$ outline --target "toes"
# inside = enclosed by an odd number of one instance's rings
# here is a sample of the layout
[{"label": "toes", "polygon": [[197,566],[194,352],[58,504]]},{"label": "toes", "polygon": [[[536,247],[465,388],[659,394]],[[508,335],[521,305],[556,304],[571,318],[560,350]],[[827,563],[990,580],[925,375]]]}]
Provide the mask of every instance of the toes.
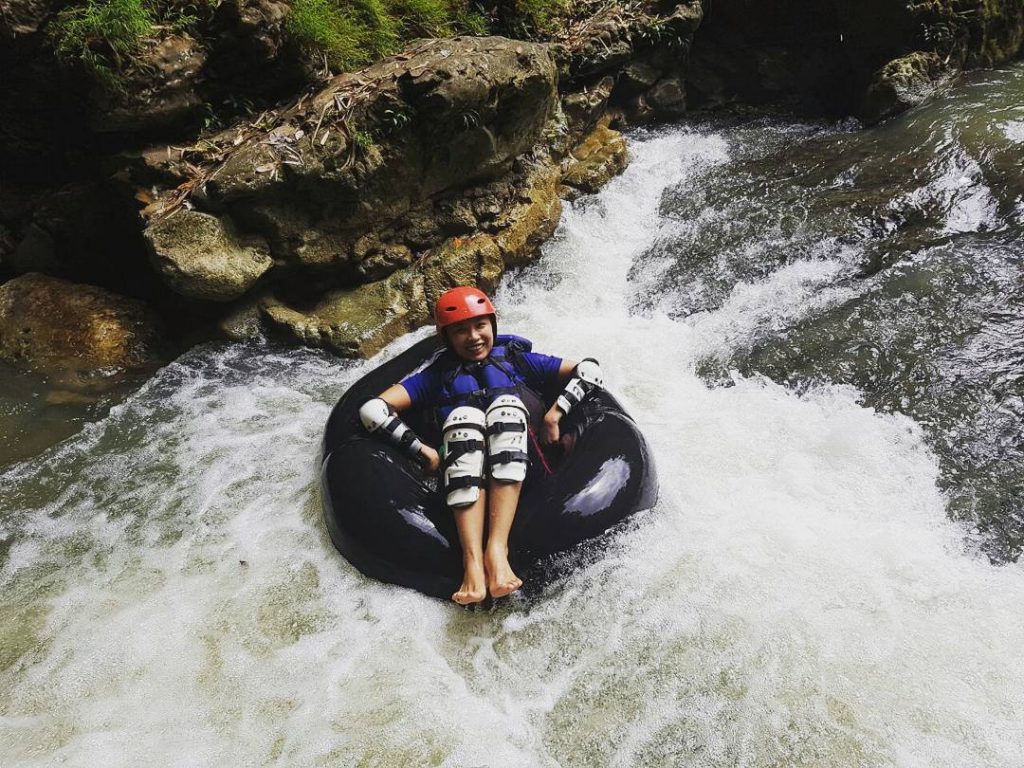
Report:
[{"label": "toes", "polygon": [[451,599],[455,602],[461,605],[466,605],[481,602],[485,599],[486,593],[480,591],[470,590],[460,590],[453,594]]},{"label": "toes", "polygon": [[492,597],[503,597],[517,591],[523,584],[522,580],[517,578],[513,578],[497,585],[490,590]]}]

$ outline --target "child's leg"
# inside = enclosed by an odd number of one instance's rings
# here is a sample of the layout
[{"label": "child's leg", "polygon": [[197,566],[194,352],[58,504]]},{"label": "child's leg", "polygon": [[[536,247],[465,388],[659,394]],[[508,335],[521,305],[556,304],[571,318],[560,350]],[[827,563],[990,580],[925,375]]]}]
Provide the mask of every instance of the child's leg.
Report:
[{"label": "child's leg", "polygon": [[492,597],[502,597],[520,588],[523,582],[513,571],[508,560],[508,541],[511,527],[515,516],[522,485],[522,482],[506,482],[491,480],[488,495],[488,536],[486,550],[484,556],[488,590]]},{"label": "child's leg", "polygon": [[523,583],[512,570],[508,561],[508,541],[528,463],[528,443],[527,439],[529,412],[522,400],[514,395],[501,395],[492,402],[486,414],[491,481],[489,485],[488,538],[484,559],[488,590],[493,597],[502,597],[518,589]]},{"label": "child's leg", "polygon": [[464,605],[482,601],[486,596],[486,585],[483,560],[484,523],[487,495],[482,487],[484,474],[485,414],[479,409],[463,406],[453,410],[443,426],[444,468],[443,479],[447,503],[453,511],[463,553],[464,577],[462,585],[452,596],[453,601]]},{"label": "child's leg", "polygon": [[468,506],[453,509],[457,529],[463,553],[464,577],[461,587],[451,596],[455,602],[465,605],[482,601],[487,596],[484,566],[483,540],[484,528],[484,512],[488,495],[482,491],[475,503]]}]

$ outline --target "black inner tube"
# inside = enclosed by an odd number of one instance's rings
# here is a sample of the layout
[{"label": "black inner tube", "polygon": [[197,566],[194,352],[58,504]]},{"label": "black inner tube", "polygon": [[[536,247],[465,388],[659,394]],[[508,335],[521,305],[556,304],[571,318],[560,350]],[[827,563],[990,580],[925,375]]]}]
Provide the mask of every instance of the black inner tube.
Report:
[{"label": "black inner tube", "polygon": [[[362,573],[382,581],[409,587],[432,596],[448,599],[462,581],[461,549],[451,512],[446,507],[438,482],[392,445],[367,434],[359,421],[358,407],[422,365],[440,349],[439,339],[431,336],[369,373],[350,387],[332,411],[324,433],[321,489],[326,522],[334,546]],[[510,539],[510,558],[514,568],[523,569],[549,555],[568,550],[605,532],[641,509],[650,508],[656,502],[658,487],[654,465],[647,443],[633,421],[609,392],[596,390],[562,422],[567,441],[546,452],[544,463],[536,456],[526,477]],[[430,444],[436,446],[439,436],[432,415],[412,410],[403,413],[403,420]],[[548,405],[554,401],[557,391],[541,393]]]}]

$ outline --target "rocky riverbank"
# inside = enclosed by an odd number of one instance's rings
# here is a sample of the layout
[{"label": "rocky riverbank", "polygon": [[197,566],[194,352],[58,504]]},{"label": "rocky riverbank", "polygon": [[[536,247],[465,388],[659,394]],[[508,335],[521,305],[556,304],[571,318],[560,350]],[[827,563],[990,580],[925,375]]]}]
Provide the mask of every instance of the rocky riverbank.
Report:
[{"label": "rocky riverbank", "polygon": [[[300,344],[324,345],[346,356],[368,356],[398,335],[429,321],[427,306],[441,290],[461,282],[493,289],[506,269],[528,263],[557,226],[563,200],[595,191],[629,162],[623,126],[677,118],[689,109],[740,103],[775,104],[812,113],[853,114],[873,123],[919,103],[966,67],[987,66],[1017,56],[1024,33],[1024,6],[1019,2],[818,2],[783,0],[753,4],[739,0],[582,4],[557,31],[528,40],[489,36],[418,40],[402,52],[357,71],[315,77],[286,37],[289,2],[234,0],[219,5],[200,35],[161,29],[126,74],[131,86],[112,93],[80,71],[55,70],[44,43],[59,7],[42,2],[20,3],[2,18],[0,65],[10,74],[1,159],[7,169],[0,190],[0,277],[8,294],[20,296],[40,290],[40,273],[63,279],[46,283],[47,322],[82,327],[81,317],[61,307],[90,306],[100,285],[104,302],[122,302],[135,338],[146,339],[146,355],[125,346],[121,363],[110,363],[109,347],[77,335],[70,351],[80,367],[149,364],[158,338],[170,350],[211,335],[244,338],[267,332]],[[67,350],[43,350],[60,332],[19,335],[27,325],[19,302],[9,302],[0,327],[0,356],[35,367],[67,364]],[[277,102],[252,114],[220,115],[206,127],[196,118],[227,95]],[[64,100],[54,91],[70,83],[85,84]]]}]

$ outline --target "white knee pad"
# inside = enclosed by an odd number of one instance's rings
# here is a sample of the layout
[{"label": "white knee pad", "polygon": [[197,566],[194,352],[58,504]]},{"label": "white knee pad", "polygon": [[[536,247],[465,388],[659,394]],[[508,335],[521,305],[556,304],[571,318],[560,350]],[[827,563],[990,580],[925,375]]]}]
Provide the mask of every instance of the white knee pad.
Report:
[{"label": "white knee pad", "polygon": [[491,477],[495,479],[510,482],[520,482],[524,480],[528,465],[528,412],[521,399],[514,395],[502,395],[493,401],[486,413],[486,418]]},{"label": "white knee pad", "polygon": [[463,406],[454,409],[448,417],[443,426],[444,468],[444,486],[447,492],[447,505],[454,507],[468,506],[477,501],[484,483],[485,444],[484,440],[485,414],[478,408]]}]

